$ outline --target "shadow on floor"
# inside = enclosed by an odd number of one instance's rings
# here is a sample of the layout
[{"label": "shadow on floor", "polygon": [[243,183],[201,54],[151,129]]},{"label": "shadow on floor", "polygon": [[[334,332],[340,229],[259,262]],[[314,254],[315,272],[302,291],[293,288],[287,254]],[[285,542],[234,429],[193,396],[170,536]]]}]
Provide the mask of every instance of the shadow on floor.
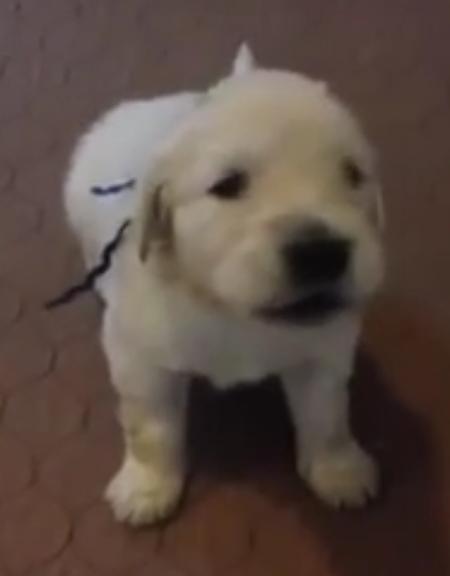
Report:
[{"label": "shadow on floor", "polygon": [[362,353],[358,359],[355,382],[352,388],[352,412],[354,416],[354,428],[364,445],[373,452],[381,464],[384,488],[381,498],[368,509],[360,512],[337,512],[326,509],[295,479],[292,434],[281,392],[275,382],[268,382],[260,387],[245,387],[223,394],[216,393],[202,383],[194,387],[191,418],[190,443],[195,474],[248,482],[257,490],[287,506],[296,508],[304,523],[308,523],[319,539],[337,576],[388,575],[429,575],[444,576],[450,574],[445,557],[445,545],[439,523],[439,494],[429,439],[422,423],[404,409],[389,393],[389,388],[368,355]]}]

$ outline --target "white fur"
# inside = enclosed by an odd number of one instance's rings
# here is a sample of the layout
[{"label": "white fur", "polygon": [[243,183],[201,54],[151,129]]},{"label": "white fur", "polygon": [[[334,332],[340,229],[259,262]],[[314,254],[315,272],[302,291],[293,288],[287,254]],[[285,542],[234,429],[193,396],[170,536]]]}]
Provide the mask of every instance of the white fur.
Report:
[{"label": "white fur", "polygon": [[252,69],[256,68],[256,63],[253,55],[247,43],[243,43],[240,47],[235,58],[232,71],[234,76],[238,76],[248,74]]},{"label": "white fur", "polygon": [[[377,288],[382,276],[382,252],[377,223],[370,219],[379,202],[379,189],[370,149],[355,120],[321,84],[295,74],[256,70],[252,54],[244,44],[235,59],[232,75],[204,94],[189,93],[120,105],[98,121],[77,145],[65,190],[68,219],[82,246],[87,265],[94,264],[125,218],[134,220],[110,270],[98,286],[106,303],[102,338],[113,382],[121,401],[126,447],[124,465],[106,493],[119,519],[137,523],[150,522],[170,512],[179,496],[185,472],[183,446],[187,384],[182,375],[201,374],[210,378],[214,385],[223,387],[277,373],[281,375],[297,433],[299,472],[323,500],[334,505],[359,505],[376,492],[376,467],[357,445],[348,427],[347,385],[359,332],[361,306]],[[264,321],[252,312],[260,306],[287,302],[293,295],[284,277],[279,255],[281,243],[305,220],[318,219],[354,240],[354,255],[346,289],[357,305],[323,323],[299,325]],[[149,258],[143,263],[138,250],[147,229],[146,220],[156,190],[171,214],[175,244],[170,255],[151,243]],[[250,172],[249,190],[242,200],[220,202],[205,192],[233,162]],[[368,174],[368,182],[356,193],[347,189],[338,171],[340,154],[354,156]],[[95,197],[90,187],[115,184],[136,178],[135,188],[114,196]]]},{"label": "white fur", "polygon": [[169,131],[196,107],[201,95],[193,93],[184,93],[177,95],[159,98],[149,101],[132,101],[123,103],[102,116],[80,140],[75,151],[65,187],[65,204],[69,223],[81,242],[87,266],[95,264],[105,244],[112,239],[122,222],[134,213],[138,190],[133,190],[126,194],[106,197],[97,202],[91,193],[92,186],[106,186],[128,181],[132,178],[137,178],[139,184],[139,176],[153,165],[161,141]]}]

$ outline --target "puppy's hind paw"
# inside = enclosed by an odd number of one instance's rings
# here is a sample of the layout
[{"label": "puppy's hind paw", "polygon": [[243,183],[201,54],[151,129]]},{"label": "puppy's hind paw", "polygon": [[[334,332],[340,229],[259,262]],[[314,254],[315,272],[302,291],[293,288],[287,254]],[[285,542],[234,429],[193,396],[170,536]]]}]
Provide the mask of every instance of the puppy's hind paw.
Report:
[{"label": "puppy's hind paw", "polygon": [[356,443],[352,442],[337,450],[329,451],[316,455],[308,466],[302,470],[302,475],[319,498],[327,504],[333,507],[344,507],[357,508],[365,506],[368,501],[376,496],[378,492],[379,476],[377,466],[373,459],[360,448]]},{"label": "puppy's hind paw", "polygon": [[110,483],[105,494],[105,498],[111,505],[114,515],[118,521],[128,523],[133,526],[148,525],[163,520],[173,512],[179,501],[183,485],[183,478],[163,476],[152,468],[147,467],[132,459],[127,459],[117,474]]}]

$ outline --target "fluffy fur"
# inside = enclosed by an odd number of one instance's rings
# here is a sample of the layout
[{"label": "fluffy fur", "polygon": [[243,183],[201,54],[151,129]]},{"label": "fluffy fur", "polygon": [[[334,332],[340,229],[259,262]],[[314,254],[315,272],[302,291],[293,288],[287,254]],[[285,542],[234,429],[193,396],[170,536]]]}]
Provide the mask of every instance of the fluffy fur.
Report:
[{"label": "fluffy fur", "polygon": [[[136,524],[151,522],[167,515],[178,502],[185,475],[184,443],[186,400],[190,375],[200,373],[222,388],[275,373],[280,374],[296,430],[298,472],[321,498],[332,505],[360,506],[378,490],[376,464],[357,444],[349,430],[347,388],[364,305],[380,284],[383,275],[382,214],[379,186],[371,149],[355,119],[324,85],[298,74],[256,68],[248,47],[240,48],[231,75],[205,93],[187,93],[150,100],[124,103],[102,117],[79,142],[64,191],[69,223],[80,241],[87,264],[91,266],[125,219],[131,218],[133,223],[112,267],[98,287],[106,303],[102,336],[113,384],[118,394],[126,447],[123,465],[106,492],[117,518]],[[319,320],[287,322],[260,314],[265,308],[280,309],[309,292],[303,285],[293,285],[286,271],[281,249],[298,231],[313,221],[346,238],[352,245],[351,263],[340,288],[348,304]],[[207,192],[231,170],[245,170],[247,181],[241,198],[220,199]],[[104,186],[136,179],[135,189],[102,198],[91,194],[92,186]],[[356,164],[364,179],[351,183],[343,170],[348,160]]]}]

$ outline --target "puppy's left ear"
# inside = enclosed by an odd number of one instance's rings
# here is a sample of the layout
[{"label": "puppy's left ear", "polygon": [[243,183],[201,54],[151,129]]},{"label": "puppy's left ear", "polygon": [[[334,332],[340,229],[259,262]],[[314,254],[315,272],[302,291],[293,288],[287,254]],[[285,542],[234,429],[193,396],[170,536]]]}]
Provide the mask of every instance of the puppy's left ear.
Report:
[{"label": "puppy's left ear", "polygon": [[163,184],[158,184],[144,194],[144,197],[140,212],[140,219],[138,222],[138,249],[139,257],[142,262],[146,261],[151,251],[155,250],[159,252],[168,251],[172,244],[173,227],[172,226],[172,214],[168,203],[166,186]]},{"label": "puppy's left ear", "polygon": [[386,224],[386,219],[384,203],[382,192],[380,187],[376,191],[375,199],[374,202],[375,204],[374,208],[376,225],[380,231],[384,231]]},{"label": "puppy's left ear", "polygon": [[248,44],[246,43],[242,43],[238,50],[233,63],[232,70],[232,76],[242,76],[248,73],[257,68],[257,65],[253,54]]}]

